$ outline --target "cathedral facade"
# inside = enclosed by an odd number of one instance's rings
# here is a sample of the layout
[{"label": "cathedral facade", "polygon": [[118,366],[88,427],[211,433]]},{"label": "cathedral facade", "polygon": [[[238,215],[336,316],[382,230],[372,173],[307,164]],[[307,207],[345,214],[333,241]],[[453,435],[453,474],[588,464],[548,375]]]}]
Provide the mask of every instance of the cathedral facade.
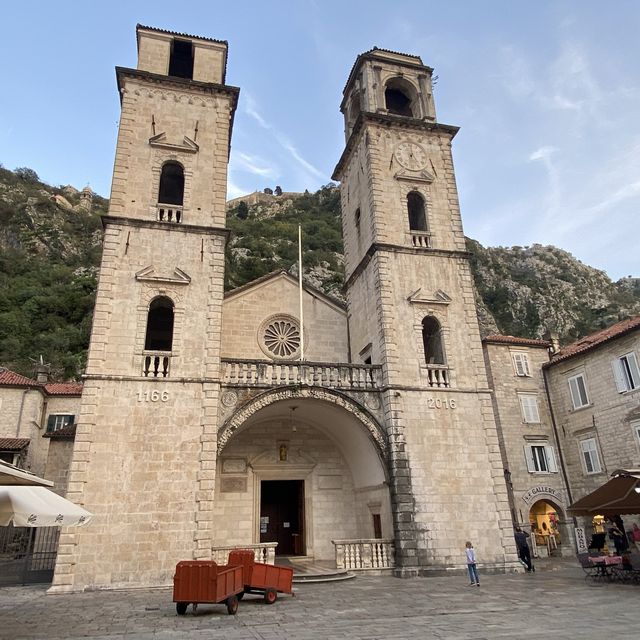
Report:
[{"label": "cathedral facade", "polygon": [[346,306],[309,286],[301,287],[288,273],[275,273],[224,294],[225,198],[232,124],[240,90],[226,83],[227,42],[138,26],[138,68],[116,68],[122,109],[89,356],[66,495],[96,515],[90,526],[62,533],[52,591],[169,584],[178,560],[211,558],[215,550],[235,546],[274,549],[279,554],[343,563],[369,563],[407,577],[464,569],[464,543],[471,539],[486,570],[507,572],[517,567],[510,501],[476,313],[474,291],[463,234],[451,149],[457,128],[437,122],[429,68],[416,56],[378,49],[359,55],[349,75],[341,104],[347,140],[333,177],[340,181],[346,273]]}]

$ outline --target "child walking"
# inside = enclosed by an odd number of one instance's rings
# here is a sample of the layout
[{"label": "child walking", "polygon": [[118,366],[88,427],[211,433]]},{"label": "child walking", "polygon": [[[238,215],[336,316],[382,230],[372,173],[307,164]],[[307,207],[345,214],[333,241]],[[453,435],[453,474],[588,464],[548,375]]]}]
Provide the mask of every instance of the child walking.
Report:
[{"label": "child walking", "polygon": [[467,540],[466,545],[466,550],[467,566],[470,579],[470,586],[480,586],[479,578],[476,561],[476,556],[475,551],[471,542]]}]

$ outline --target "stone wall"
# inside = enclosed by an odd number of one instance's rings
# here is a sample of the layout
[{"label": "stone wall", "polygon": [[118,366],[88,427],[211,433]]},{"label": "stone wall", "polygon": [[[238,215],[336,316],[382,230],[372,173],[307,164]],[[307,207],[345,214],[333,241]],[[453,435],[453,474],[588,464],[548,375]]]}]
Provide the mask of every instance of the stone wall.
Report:
[{"label": "stone wall", "polygon": [[[633,351],[640,359],[640,332],[636,331],[628,335],[612,340],[592,350],[552,365],[546,371],[548,378],[554,412],[559,431],[562,436],[562,446],[574,500],[578,499],[602,485],[613,471],[619,468],[640,468],[640,443],[632,430],[632,423],[640,421],[640,389],[621,393],[617,392],[612,365],[613,360]],[[595,438],[602,469],[599,473],[587,473],[580,447],[580,441]],[[574,410],[567,379],[578,374],[584,375],[589,405]]]},{"label": "stone wall", "polygon": [[[228,296],[223,303],[222,357],[245,359],[272,359],[272,355],[261,348],[260,343],[261,330],[269,319],[282,314],[289,315],[297,320],[299,316],[299,289],[288,276],[283,274]],[[346,324],[346,314],[339,306],[305,290],[303,296],[305,348],[305,359],[314,362],[349,362]]]}]

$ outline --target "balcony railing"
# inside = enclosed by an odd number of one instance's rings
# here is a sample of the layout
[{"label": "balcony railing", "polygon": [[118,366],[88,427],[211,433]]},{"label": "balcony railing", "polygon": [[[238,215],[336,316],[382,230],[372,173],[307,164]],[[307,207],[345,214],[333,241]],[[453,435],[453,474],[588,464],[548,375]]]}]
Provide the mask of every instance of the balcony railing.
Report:
[{"label": "balcony railing", "polygon": [[267,564],[275,564],[275,551],[278,544],[277,542],[229,546],[218,546],[212,547],[212,560],[219,564],[227,564],[228,556],[229,552],[238,549],[249,549],[254,551],[254,558],[256,562]]},{"label": "balcony railing", "polygon": [[157,220],[162,222],[181,223],[183,216],[183,207],[179,205],[157,203]]},{"label": "balcony railing", "polygon": [[395,568],[394,543],[393,539],[354,539],[352,540],[334,540],[336,568],[341,569],[366,571],[367,570],[380,570]]},{"label": "balcony railing", "polygon": [[165,378],[169,376],[171,352],[163,351],[144,351],[142,361],[142,375],[148,377]]},{"label": "balcony railing", "polygon": [[239,360],[223,359],[223,384],[243,386],[284,386],[302,384],[313,386],[322,386],[332,388],[355,389],[376,389],[381,386],[382,368],[376,365],[333,364],[305,362],[273,362],[253,360]]},{"label": "balcony railing", "polygon": [[437,365],[429,364],[427,367],[427,372],[428,384],[430,387],[441,388],[449,388],[451,385],[450,372],[446,365]]},{"label": "balcony railing", "polygon": [[412,246],[418,248],[432,248],[431,235],[429,232],[411,230],[411,236]]}]

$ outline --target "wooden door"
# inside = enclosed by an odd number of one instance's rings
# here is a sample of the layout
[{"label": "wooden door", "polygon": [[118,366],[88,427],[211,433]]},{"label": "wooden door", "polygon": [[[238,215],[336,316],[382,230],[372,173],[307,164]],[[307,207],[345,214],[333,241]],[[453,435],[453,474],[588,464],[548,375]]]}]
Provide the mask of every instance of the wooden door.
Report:
[{"label": "wooden door", "polygon": [[304,551],[303,537],[304,533],[304,484],[302,480],[289,480],[285,481],[261,481],[260,537],[260,542],[277,542],[276,555],[302,555]]}]

